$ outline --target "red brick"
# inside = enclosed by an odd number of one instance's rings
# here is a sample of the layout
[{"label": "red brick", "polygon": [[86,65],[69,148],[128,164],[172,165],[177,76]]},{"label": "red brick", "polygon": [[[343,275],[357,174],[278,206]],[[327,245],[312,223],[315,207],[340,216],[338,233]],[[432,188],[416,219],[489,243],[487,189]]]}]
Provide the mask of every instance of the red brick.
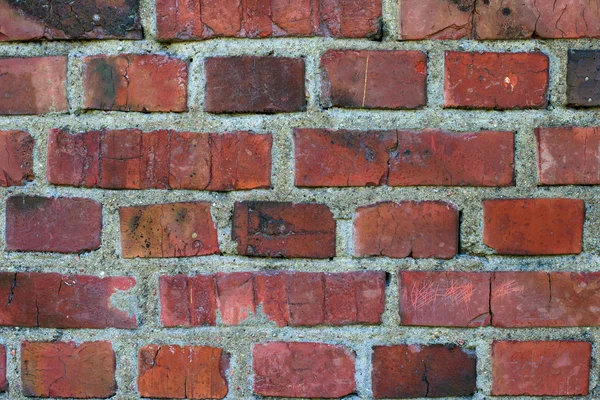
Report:
[{"label": "red brick", "polygon": [[0,25],[2,29],[1,41],[72,39],[142,39],[143,35],[138,11],[139,7],[139,0],[131,0],[118,2],[107,0],[88,2],[71,2],[63,0],[42,3],[35,1],[10,1],[2,0],[0,4]]},{"label": "red brick", "polygon": [[373,396],[377,398],[446,397],[468,396],[474,394],[476,387],[476,358],[474,354],[452,345],[431,345],[427,346],[415,345],[394,345],[392,346],[374,346],[372,366]]},{"label": "red brick", "polygon": [[540,183],[547,185],[589,185],[600,184],[600,134],[596,127],[548,127],[535,129],[538,151],[538,172]]},{"label": "red brick", "polygon": [[512,132],[482,131],[478,133],[460,133],[437,130],[411,131],[357,131],[314,129],[296,129],[294,133],[295,155],[295,185],[301,187],[332,187],[384,185],[397,186],[437,185],[454,186],[507,186],[513,184],[514,157],[514,136]]},{"label": "red brick", "polygon": [[380,35],[382,10],[381,1],[375,0],[305,0],[292,3],[288,0],[264,0],[243,2],[210,0],[192,1],[158,0],[156,5],[157,9],[157,36],[159,40],[174,41],[207,39],[213,37],[240,37],[257,38],[291,36],[327,36],[339,38],[353,38],[376,37]]},{"label": "red brick", "polygon": [[233,238],[238,243],[237,250],[239,254],[250,256],[277,257],[328,258],[335,256],[336,233],[336,225],[333,215],[327,206],[323,204],[297,204],[282,202],[272,202],[245,201],[235,203],[232,234]]},{"label": "red brick", "polygon": [[66,92],[67,68],[67,56],[54,56],[52,57],[15,58],[0,58],[0,115],[29,114],[42,114],[52,112],[66,112],[69,108]]},{"label": "red brick", "polygon": [[8,389],[8,383],[6,375],[7,371],[7,359],[6,348],[4,345],[0,345],[0,392],[6,392]]},{"label": "red brick", "polygon": [[135,129],[108,131],[94,131],[72,134],[64,130],[54,129],[50,132],[48,146],[47,179],[52,184],[115,189],[181,189],[227,191],[270,187],[272,134],[260,135],[242,131],[220,134],[212,134],[166,131],[143,132]]},{"label": "red brick", "polygon": [[426,85],[427,75],[427,55],[420,51],[345,51],[329,50],[321,57],[322,93],[321,98],[326,108],[333,107],[354,108],[409,109],[421,108],[427,101]]},{"label": "red brick", "polygon": [[359,257],[372,256],[384,256],[396,258],[410,257],[417,258],[452,258],[457,254],[459,242],[459,213],[455,206],[448,203],[433,201],[416,202],[410,201],[403,201],[398,203],[390,202],[384,202],[357,208],[354,217],[354,254]]},{"label": "red brick", "polygon": [[188,257],[215,254],[219,254],[217,229],[210,212],[210,204],[201,202],[190,202],[128,207],[121,207],[120,212],[121,238],[121,253],[124,258],[138,258]]},{"label": "red brick", "polygon": [[142,397],[177,399],[187,398],[192,399],[222,399],[227,395],[228,389],[225,372],[229,364],[229,357],[221,348],[201,346],[149,345],[140,349],[138,367],[138,389]]},{"label": "red brick", "polygon": [[32,342],[24,341],[21,346],[21,373],[23,395],[31,397],[96,398],[109,398],[115,394],[117,386],[115,376],[116,359],[110,341],[86,342],[79,345],[73,342]]},{"label": "red brick", "polygon": [[377,271],[360,271],[345,273],[328,273],[286,272],[257,273],[245,272],[224,274],[189,276],[180,275],[172,276],[161,276],[159,280],[161,304],[161,323],[168,327],[182,326],[187,327],[208,325],[215,326],[217,312],[221,316],[220,323],[224,325],[237,325],[245,321],[260,311],[270,320],[280,326],[301,326],[367,324],[379,324],[385,305],[385,273]]},{"label": "red brick", "polygon": [[549,61],[547,56],[541,52],[525,53],[482,53],[447,51],[445,55],[445,69],[444,84],[445,106],[458,108],[493,109],[545,108],[548,102],[547,94],[549,75]]},{"label": "red brick", "polygon": [[4,149],[0,154],[0,187],[17,186],[22,186],[25,182],[33,180],[34,176],[33,169],[33,152],[34,142],[32,137],[27,132],[14,130],[8,131],[0,131],[0,148]]},{"label": "red brick", "polygon": [[279,397],[336,398],[345,396],[355,392],[355,354],[344,346],[319,343],[282,342],[273,342],[254,345],[253,351],[254,391],[258,395]]},{"label": "red brick", "polygon": [[226,57],[208,58],[205,63],[206,79],[205,110],[214,113],[270,113],[304,111],[306,101],[304,61],[300,58],[260,57],[246,56],[244,57]]},{"label": "red brick", "polygon": [[600,37],[600,13],[598,13],[598,3],[593,0],[583,0],[575,2],[564,0],[556,2],[550,1],[522,0],[478,0],[474,23],[476,27],[475,39],[519,39],[530,38],[553,39]]},{"label": "red brick", "polygon": [[506,395],[511,396],[523,395],[540,396],[566,396],[587,395],[588,391],[591,353],[591,344],[586,342],[562,341],[533,342],[500,341],[492,343],[492,396]]},{"label": "red brick", "polygon": [[181,59],[164,55],[148,54],[124,54],[115,56],[103,55],[88,56],[83,59],[83,86],[84,96],[83,109],[125,111],[156,112],[180,112],[187,111],[187,98],[188,66],[187,62]]},{"label": "red brick", "polygon": [[489,307],[490,295],[490,274],[486,272],[472,273],[468,272],[408,271],[399,271],[399,300],[401,321],[402,325],[464,327],[471,327],[488,326],[492,320]]},{"label": "red brick", "polygon": [[600,273],[593,272],[585,273],[557,272],[536,272],[497,272],[493,274],[491,304],[493,315],[493,325],[500,327],[553,327],[576,326],[600,326],[600,317],[597,311],[600,306]]},{"label": "red brick", "polygon": [[585,205],[583,200],[571,199],[507,199],[487,200],[483,202],[484,224],[484,243],[501,254],[531,255],[579,254],[582,250],[583,228],[585,213]]},{"label": "red brick", "polygon": [[14,326],[68,329],[73,328],[90,328],[95,329],[110,328],[135,329],[137,325],[135,316],[114,306],[111,301],[111,297],[118,292],[127,292],[135,286],[136,282],[134,278],[124,277],[109,277],[101,278],[93,276],[79,275],[64,275],[53,273],[20,273],[0,272],[0,297],[5,298],[4,306],[0,311],[0,326]]},{"label": "red brick", "polygon": [[399,0],[399,12],[400,34],[401,38],[405,40],[434,39],[441,39],[445,40],[452,39],[470,38],[472,36],[473,24],[473,13],[475,9],[475,0]]},{"label": "red brick", "polygon": [[81,253],[99,249],[101,242],[102,220],[102,205],[94,200],[83,198],[50,198],[31,196],[11,196],[6,201],[6,251],[29,251],[71,253]]}]

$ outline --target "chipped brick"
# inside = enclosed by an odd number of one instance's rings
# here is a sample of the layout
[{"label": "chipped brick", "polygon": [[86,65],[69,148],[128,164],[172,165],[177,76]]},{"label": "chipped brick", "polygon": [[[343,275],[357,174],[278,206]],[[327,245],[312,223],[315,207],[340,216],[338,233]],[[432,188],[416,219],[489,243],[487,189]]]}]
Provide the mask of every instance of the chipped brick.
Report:
[{"label": "chipped brick", "polygon": [[17,186],[22,186],[25,182],[33,180],[34,176],[33,169],[33,152],[34,142],[32,137],[27,132],[21,131],[13,130],[11,131],[0,131],[0,149],[4,149],[0,153],[0,187]]}]

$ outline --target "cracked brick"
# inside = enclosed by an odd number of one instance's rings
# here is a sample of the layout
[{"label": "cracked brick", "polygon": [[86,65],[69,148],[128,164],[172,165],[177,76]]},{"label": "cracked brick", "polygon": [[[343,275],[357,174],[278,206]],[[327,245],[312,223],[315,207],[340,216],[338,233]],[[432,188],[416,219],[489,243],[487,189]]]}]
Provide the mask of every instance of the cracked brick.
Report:
[{"label": "cracked brick", "polygon": [[355,354],[344,346],[319,343],[281,342],[271,342],[254,345],[252,355],[252,366],[254,374],[254,392],[259,395],[281,397],[297,397],[336,398],[346,396],[356,392],[355,377]]},{"label": "cracked brick", "polygon": [[475,0],[399,0],[399,17],[400,37],[405,40],[437,39],[446,40],[468,38],[472,37],[473,23],[473,14],[475,10]]},{"label": "cracked brick", "polygon": [[600,106],[600,51],[596,50],[571,50],[568,52],[567,75],[567,105],[574,107],[595,107]]},{"label": "cracked brick", "polygon": [[391,202],[383,202],[357,208],[354,217],[354,254],[359,257],[382,256],[397,258],[411,257],[416,258],[452,258],[457,254],[459,242],[459,214],[457,209],[453,204],[437,201],[402,201],[397,203]]},{"label": "cracked brick", "polygon": [[188,110],[187,103],[188,63],[182,59],[165,55],[147,54],[123,54],[114,56],[104,55],[88,56],[83,58],[83,108],[90,110],[103,110],[149,112],[183,112]]},{"label": "cracked brick", "polygon": [[0,161],[0,187],[21,186],[34,179],[33,166],[33,153],[34,141],[30,134],[23,131],[11,130],[9,131],[0,131]]}]

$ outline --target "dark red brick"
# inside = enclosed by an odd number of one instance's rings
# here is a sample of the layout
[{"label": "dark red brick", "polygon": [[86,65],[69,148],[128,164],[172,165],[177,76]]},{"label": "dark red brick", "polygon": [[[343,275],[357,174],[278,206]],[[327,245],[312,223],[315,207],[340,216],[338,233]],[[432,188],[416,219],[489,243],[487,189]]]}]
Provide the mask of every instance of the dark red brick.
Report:
[{"label": "dark red brick", "polygon": [[205,110],[214,113],[270,113],[304,111],[306,101],[304,60],[299,58],[261,57],[247,56],[243,57],[226,57],[208,58],[205,63],[206,82],[205,105]]},{"label": "dark red brick", "polygon": [[445,40],[452,39],[470,38],[472,36],[473,24],[473,13],[475,9],[475,0],[399,0],[399,13],[400,35],[402,39],[407,40],[434,39],[441,39]]},{"label": "dark red brick", "polygon": [[327,206],[322,204],[297,204],[282,202],[270,202],[247,201],[235,203],[232,234],[233,238],[238,243],[237,250],[239,254],[250,256],[279,257],[329,258],[335,256],[336,234],[336,223],[331,212]]},{"label": "dark red brick", "polygon": [[600,273],[591,272],[587,273],[555,272],[548,272],[536,271],[534,272],[497,272],[493,274],[491,304],[493,315],[493,325],[501,327],[553,327],[576,326],[600,326],[600,317],[597,312],[600,307]]},{"label": "dark red brick", "polygon": [[0,277],[0,297],[6,299],[5,305],[0,311],[0,326],[14,326],[68,329],[73,328],[89,328],[96,329],[111,328],[134,329],[137,325],[135,316],[114,306],[111,301],[111,297],[118,292],[127,292],[137,284],[134,278],[124,277],[109,277],[101,278],[93,276],[79,275],[64,275],[53,273],[39,273],[1,272]]},{"label": "dark red brick", "polygon": [[377,398],[446,397],[469,396],[475,392],[476,386],[476,358],[474,354],[455,346],[433,345],[426,346],[416,345],[394,345],[392,346],[374,346],[372,366],[373,396]]},{"label": "dark red brick", "polygon": [[225,372],[229,365],[229,357],[221,348],[200,346],[149,345],[140,349],[138,365],[138,388],[141,396],[145,398],[192,399],[222,399],[227,395],[228,389]]},{"label": "dark red brick", "polygon": [[326,108],[333,107],[353,108],[410,109],[420,108],[427,103],[426,83],[427,77],[427,55],[420,51],[347,51],[329,50],[321,57],[322,93],[321,98]]},{"label": "dark red brick", "polygon": [[535,129],[538,152],[538,172],[540,183],[547,185],[589,185],[600,184],[600,134],[596,127],[547,127]]},{"label": "dark red brick", "polygon": [[[600,69],[600,51],[596,50],[570,50],[568,53],[567,76],[567,105],[575,107],[595,107],[600,106],[600,77],[598,73]],[[594,28],[600,30],[600,24]]]},{"label": "dark red brick", "polygon": [[384,256],[398,258],[408,257],[419,258],[452,258],[457,254],[459,242],[459,213],[455,206],[448,203],[433,201],[418,202],[408,201],[396,202],[384,202],[357,208],[354,217],[354,254],[359,257],[374,256]]},{"label": "dark red brick", "polygon": [[458,272],[448,271],[444,272],[432,271],[399,271],[399,300],[401,321],[402,325],[433,326],[464,327],[472,327],[487,326],[491,323],[490,304],[490,274],[486,272]]},{"label": "dark red brick", "polygon": [[484,224],[484,243],[501,254],[531,255],[578,254],[582,251],[583,229],[585,213],[585,205],[583,200],[571,199],[505,199],[487,200],[483,202]]},{"label": "dark red brick", "polygon": [[78,345],[73,342],[32,342],[24,341],[21,346],[21,374],[23,395],[30,397],[88,398],[109,398],[115,394],[117,387],[115,376],[116,359],[111,343],[107,341],[87,342]]},{"label": "dark red brick", "polygon": [[102,219],[102,205],[94,200],[83,198],[50,198],[30,196],[11,196],[6,201],[6,251],[29,251],[71,253],[81,253],[98,249],[101,243]]},{"label": "dark red brick", "polygon": [[568,396],[587,395],[588,391],[591,353],[591,344],[587,342],[561,341],[533,342],[500,341],[492,343],[492,396]]},{"label": "dark red brick", "polygon": [[192,1],[158,0],[156,5],[157,9],[157,35],[159,40],[175,41],[186,40],[197,40],[215,37],[240,37],[257,38],[291,36],[328,36],[340,38],[352,38],[379,37],[381,28],[382,5],[380,0],[302,0],[292,3],[287,0],[264,0],[244,2],[208,0]]},{"label": "dark red brick", "polygon": [[0,58],[0,115],[31,114],[43,114],[53,112],[66,112],[69,108],[66,92],[67,70],[67,56],[53,56],[51,57],[16,58]]},{"label": "dark red brick", "polygon": [[545,108],[548,102],[547,94],[549,75],[549,61],[547,56],[541,52],[525,53],[482,53],[447,51],[445,55],[445,69],[444,84],[445,106],[457,108],[494,109]]},{"label": "dark red brick", "polygon": [[187,111],[187,98],[188,66],[187,62],[181,59],[165,55],[147,54],[124,54],[116,56],[100,55],[88,56],[83,59],[83,109],[125,111],[154,112],[180,112]]},{"label": "dark red brick", "polygon": [[139,14],[139,0],[114,1],[110,0],[72,2],[64,0],[52,1],[39,1],[27,0],[23,1],[7,0],[0,0],[0,25],[2,29],[0,41],[18,41],[68,39],[141,39],[143,35]]},{"label": "dark red brick", "polygon": [[212,134],[166,131],[143,132],[133,129],[110,131],[95,131],[73,134],[63,130],[55,129],[50,132],[48,146],[47,179],[52,184],[115,189],[182,189],[227,191],[270,187],[272,134],[259,135],[241,131],[221,134]]},{"label": "dark red brick", "polygon": [[0,154],[0,187],[17,186],[22,186],[25,182],[33,180],[34,176],[33,169],[33,151],[34,143],[33,139],[27,132],[14,130],[8,131],[0,131],[0,149],[4,149]]},{"label": "dark red brick", "polygon": [[215,325],[217,312],[223,325],[237,325],[261,311],[269,319],[281,327],[286,326],[346,325],[353,324],[376,324],[380,323],[385,304],[385,273],[377,271],[360,271],[345,273],[327,273],[285,272],[258,273],[244,272],[224,274],[189,276],[180,275],[159,277],[162,325],[169,327]]},{"label": "dark red brick", "polygon": [[257,395],[280,397],[335,398],[346,396],[355,392],[355,354],[344,346],[319,343],[282,342],[273,342],[254,345],[252,357],[254,376],[254,391]]},{"label": "dark red brick", "polygon": [[6,373],[7,375],[7,357],[6,348],[4,345],[0,345],[0,392],[6,392],[8,389],[8,383]]},{"label": "dark red brick", "polygon": [[210,203],[194,202],[192,203],[177,203],[127,207],[121,207],[120,212],[121,238],[121,253],[124,258],[138,258],[192,257],[219,253],[217,229],[210,212]]}]

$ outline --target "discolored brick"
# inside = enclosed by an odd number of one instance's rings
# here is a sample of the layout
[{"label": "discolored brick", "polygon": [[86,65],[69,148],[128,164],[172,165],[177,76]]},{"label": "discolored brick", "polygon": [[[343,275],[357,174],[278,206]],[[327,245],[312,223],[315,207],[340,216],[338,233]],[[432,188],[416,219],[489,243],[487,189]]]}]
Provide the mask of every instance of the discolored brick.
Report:
[{"label": "discolored brick", "polygon": [[148,345],[140,349],[138,361],[138,377],[137,382],[140,395],[145,398],[192,399],[222,399],[228,394],[228,388],[225,373],[229,366],[229,355],[223,352],[221,348],[202,346]]},{"label": "discolored brick", "polygon": [[[568,53],[567,76],[567,105],[574,107],[595,107],[600,106],[600,51],[596,50],[570,50]],[[596,28],[600,30],[600,26]]]},{"label": "discolored brick", "polygon": [[263,57],[243,56],[245,57],[224,57],[208,58],[205,63],[206,84],[205,101],[205,110],[214,113],[271,113],[303,111],[306,104],[304,60],[299,58]]},{"label": "discolored brick", "polygon": [[331,212],[327,206],[322,204],[297,204],[282,202],[274,202],[246,201],[235,203],[233,222],[232,237],[237,243],[238,254],[250,256],[279,257],[329,258],[335,256],[336,223]]},{"label": "discolored brick", "polygon": [[53,56],[51,57],[14,58],[0,58],[0,115],[14,115],[43,114],[53,112],[67,112],[69,108],[66,91],[67,71],[67,56]]},{"label": "discolored brick", "polygon": [[452,258],[457,254],[459,241],[459,216],[457,208],[449,203],[433,201],[418,202],[408,201],[396,202],[383,202],[357,208],[354,217],[354,254],[359,257],[376,256],[384,256],[398,258],[408,257],[419,258]]},{"label": "discolored brick", "polygon": [[321,98],[325,107],[389,109],[413,109],[423,107],[427,101],[426,85],[427,75],[427,55],[420,51],[347,51],[329,50],[321,57],[322,93]]},{"label": "discolored brick", "polygon": [[0,149],[4,149],[0,154],[0,187],[17,186],[23,185],[34,178],[33,167],[33,151],[34,143],[33,139],[29,133],[22,131],[12,130],[10,131],[0,131]]},{"label": "discolored brick", "polygon": [[121,253],[124,258],[138,258],[192,257],[219,253],[217,229],[210,212],[210,203],[194,202],[192,203],[177,203],[127,207],[121,207],[120,212],[121,238]]},{"label": "discolored brick", "polygon": [[142,112],[180,112],[187,111],[188,63],[182,59],[165,55],[149,54],[123,54],[115,56],[103,55],[88,56],[83,59],[83,108],[90,110],[135,111]]},{"label": "discolored brick", "polygon": [[411,345],[374,346],[372,366],[373,396],[377,398],[446,397],[469,396],[475,392],[476,386],[476,358],[474,354],[453,345],[431,345],[425,346],[413,344]]},{"label": "discolored brick", "polygon": [[447,40],[452,39],[471,38],[473,27],[473,16],[476,0],[399,0],[399,15],[400,35],[403,40],[435,39]]}]

